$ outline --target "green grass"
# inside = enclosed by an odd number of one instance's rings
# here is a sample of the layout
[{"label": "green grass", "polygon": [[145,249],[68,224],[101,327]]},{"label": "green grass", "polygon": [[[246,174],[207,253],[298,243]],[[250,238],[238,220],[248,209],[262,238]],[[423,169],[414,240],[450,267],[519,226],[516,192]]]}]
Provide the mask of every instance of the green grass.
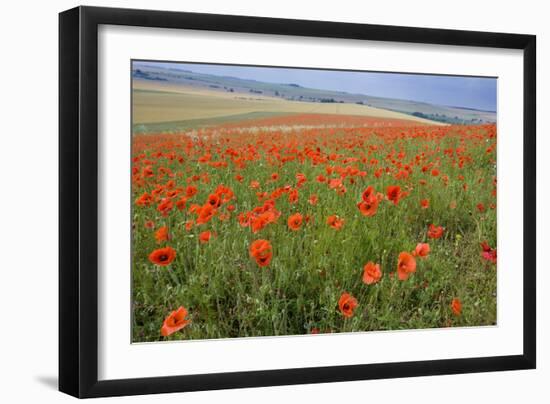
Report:
[{"label": "green grass", "polygon": [[192,119],[177,121],[154,123],[149,123],[133,124],[133,134],[164,133],[177,133],[189,130],[203,128],[211,127],[233,122],[244,122],[251,120],[281,116],[296,115],[292,113],[282,112],[265,112],[261,111],[256,112],[209,118]]},{"label": "green grass", "polygon": [[[492,247],[496,245],[496,211],[487,207],[497,201],[491,194],[490,181],[495,174],[494,154],[486,154],[486,142],[468,140],[466,153],[472,161],[463,168],[454,165],[442,150],[460,147],[459,137],[451,129],[449,135],[439,140],[412,138],[399,139],[390,144],[381,136],[373,136],[369,142],[350,150],[335,148],[334,139],[346,140],[344,132],[331,133],[320,139],[330,139],[325,146],[319,139],[318,145],[325,154],[336,152],[350,156],[368,152],[368,147],[374,143],[380,148],[368,157],[380,159],[379,167],[392,166],[385,157],[392,150],[403,150],[406,162],[424,151],[432,162],[440,159],[441,174],[449,177],[449,185],[443,186],[441,178],[422,172],[417,165],[407,180],[397,180],[389,174],[376,179],[370,164],[350,163],[368,171],[366,178],[356,177],[356,184],[346,183],[347,194],[340,195],[314,179],[320,174],[326,175],[325,164],[314,165],[309,160],[288,162],[280,167],[269,164],[266,158],[268,147],[258,147],[260,158],[237,171],[229,159],[216,154],[217,148],[224,149],[217,141],[206,141],[206,145],[194,145],[196,153],[186,156],[184,163],[153,155],[158,150],[184,152],[180,148],[153,142],[145,152],[149,160],[156,160],[155,174],[160,166],[171,168],[178,186],[186,187],[191,176],[208,174],[209,183],[195,182],[200,191],[189,203],[202,204],[218,184],[224,184],[234,190],[236,211],[228,221],[213,220],[188,232],[184,224],[195,215],[175,209],[165,219],[155,209],[156,205],[144,208],[133,206],[133,342],[181,339],[199,339],[306,334],[315,329],[325,332],[414,329],[453,326],[473,326],[496,324],[496,267],[481,258],[480,242],[487,240]],[[300,197],[296,204],[290,204],[285,195],[275,203],[282,214],[278,221],[255,234],[239,225],[235,215],[261,205],[249,183],[253,179],[261,182],[261,190],[269,192],[287,184],[295,185],[297,172],[305,174],[308,180],[299,191]],[[368,184],[384,194],[388,185],[414,186],[396,207],[390,201],[382,201],[374,217],[362,217],[356,205]],[[428,242],[432,250],[428,258],[417,258],[417,271],[405,282],[389,274],[395,272],[399,253],[413,250],[419,242]],[[159,331],[165,316],[182,305],[189,310],[190,325],[166,338],[160,336]],[[248,256],[250,242],[260,238],[269,240],[273,246],[273,259],[268,267],[261,268]],[[154,266],[147,258],[150,252],[162,245],[170,245],[178,252],[175,261],[167,267]],[[381,281],[368,286],[362,283],[362,268],[369,261],[380,263],[383,274]],[[343,292],[351,293],[360,303],[352,318],[344,318],[338,309],[338,300]],[[145,229],[146,220],[154,220],[156,228],[168,225],[172,239],[166,243],[156,244],[153,230]],[[230,163],[227,169],[214,168],[196,161],[204,150],[213,151],[216,161],[224,158]],[[286,220],[294,212],[312,216],[312,221],[296,232],[289,231]],[[426,238],[429,223],[445,226],[444,236],[436,240]],[[344,227],[338,232],[326,225],[326,218],[334,213],[345,220]],[[134,199],[153,188],[154,182],[165,183],[171,178],[164,177],[134,188]],[[450,308],[452,298],[459,298],[463,304],[462,314],[455,317]],[[205,229],[218,234],[206,244],[199,243],[198,236]],[[312,193],[319,196],[319,203],[313,207],[307,200]],[[419,201],[424,198],[430,199],[430,209],[422,210]],[[475,206],[481,202],[488,208],[481,214]],[[278,181],[268,181],[272,172],[280,174]],[[242,183],[234,180],[237,173],[245,178]],[[341,160],[329,164],[344,166]],[[295,150],[303,150],[305,146],[301,143]],[[468,191],[463,191],[463,183],[468,184]],[[456,200],[456,209],[448,208]],[[428,181],[426,185],[419,185],[420,180]]]}]

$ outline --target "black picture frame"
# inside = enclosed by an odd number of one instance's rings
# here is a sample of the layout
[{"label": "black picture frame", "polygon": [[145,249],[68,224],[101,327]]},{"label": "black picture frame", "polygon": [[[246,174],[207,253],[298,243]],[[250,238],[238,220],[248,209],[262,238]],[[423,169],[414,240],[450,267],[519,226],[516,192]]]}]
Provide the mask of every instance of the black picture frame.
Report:
[{"label": "black picture frame", "polygon": [[[79,398],[283,385],[495,371],[536,368],[536,220],[536,36],[528,35],[403,27],[286,19],[92,7],[78,7],[59,14],[59,274],[59,390]],[[324,367],[304,368],[98,381],[98,139],[98,26],[102,24],[132,26],[333,38],[394,42],[518,49],[523,51],[524,68],[523,97],[524,186],[523,190],[524,248],[523,276],[523,351],[521,355]]]}]

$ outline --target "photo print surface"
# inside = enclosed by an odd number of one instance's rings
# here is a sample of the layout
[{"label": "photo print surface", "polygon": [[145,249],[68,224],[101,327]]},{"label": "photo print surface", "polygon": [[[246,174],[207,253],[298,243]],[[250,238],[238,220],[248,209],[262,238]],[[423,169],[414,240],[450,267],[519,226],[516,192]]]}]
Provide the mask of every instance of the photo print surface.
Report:
[{"label": "photo print surface", "polygon": [[279,336],[497,325],[497,164],[497,78],[211,64],[134,60],[131,67],[132,87],[132,342]]}]

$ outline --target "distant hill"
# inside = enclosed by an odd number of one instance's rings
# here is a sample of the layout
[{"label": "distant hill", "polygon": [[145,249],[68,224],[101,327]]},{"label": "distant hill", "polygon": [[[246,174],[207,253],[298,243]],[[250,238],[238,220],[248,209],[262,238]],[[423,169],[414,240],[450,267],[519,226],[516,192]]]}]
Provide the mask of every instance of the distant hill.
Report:
[{"label": "distant hill", "polygon": [[191,87],[202,88],[219,91],[233,93],[255,94],[295,101],[326,103],[350,103],[384,109],[434,121],[455,124],[469,124],[492,123],[496,122],[496,112],[486,111],[460,107],[437,105],[423,102],[370,96],[365,94],[354,94],[346,92],[307,88],[294,83],[270,83],[227,76],[220,76],[193,72],[189,70],[179,69],[172,67],[166,68],[149,65],[145,62],[134,62],[133,77],[138,80],[170,82]]}]

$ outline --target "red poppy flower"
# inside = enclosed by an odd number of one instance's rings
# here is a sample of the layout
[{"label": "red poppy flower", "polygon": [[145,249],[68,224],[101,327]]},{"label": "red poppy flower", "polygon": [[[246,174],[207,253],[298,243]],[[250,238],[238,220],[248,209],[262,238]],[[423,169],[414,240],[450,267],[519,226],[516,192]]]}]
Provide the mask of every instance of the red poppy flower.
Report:
[{"label": "red poppy flower", "polygon": [[327,224],[334,229],[339,230],[341,229],[344,223],[344,220],[339,218],[335,215],[332,215],[327,218]]},{"label": "red poppy flower", "polygon": [[255,241],[250,245],[249,252],[251,257],[255,259],[256,263],[261,267],[265,267],[269,264],[272,258],[272,247],[270,242],[266,240],[261,239]]},{"label": "red poppy flower", "polygon": [[149,194],[146,192],[143,194],[138,198],[135,200],[136,205],[143,207],[150,206],[150,205],[153,201],[153,197]]},{"label": "red poppy flower", "polygon": [[297,183],[297,187],[300,188],[307,180],[306,176],[302,173],[297,173],[296,176]]},{"label": "red poppy flower", "polygon": [[343,186],[343,183],[341,178],[334,178],[329,180],[329,188],[332,189],[337,189]]},{"label": "red poppy flower", "polygon": [[343,293],[340,298],[338,302],[339,309],[342,314],[347,318],[349,318],[353,316],[354,309],[358,306],[358,302],[357,301],[353,296],[348,293]]},{"label": "red poppy flower", "polygon": [[186,187],[185,193],[188,198],[189,198],[195,195],[198,191],[198,190],[195,186],[191,185],[190,185]]},{"label": "red poppy flower", "polygon": [[187,197],[182,197],[176,201],[176,205],[177,209],[181,211],[185,209],[186,207]]},{"label": "red poppy flower", "polygon": [[313,205],[313,206],[317,204],[318,200],[318,198],[316,194],[312,194],[308,200],[309,204]]},{"label": "red poppy flower", "polygon": [[408,279],[409,276],[416,271],[416,261],[414,257],[410,253],[406,252],[402,252],[399,254],[398,261],[397,270],[398,274],[398,278],[403,281]]},{"label": "red poppy flower", "polygon": [[273,211],[267,210],[269,211],[264,212],[257,216],[250,217],[250,222],[249,224],[251,228],[253,233],[256,233],[261,230],[270,223],[274,223],[278,216]]},{"label": "red poppy flower", "polygon": [[143,177],[153,177],[154,175],[154,173],[151,166],[148,166],[144,168],[142,172]]},{"label": "red poppy flower", "polygon": [[176,197],[179,193],[180,191],[176,189],[177,190],[172,190],[166,191],[165,195],[170,198],[172,198]]},{"label": "red poppy flower", "polygon": [[159,243],[163,241],[167,241],[169,240],[169,236],[168,227],[166,226],[164,226],[160,228],[155,232],[155,238],[157,242],[158,243]]},{"label": "red poppy flower", "polygon": [[216,209],[211,205],[208,203],[201,207],[200,208],[196,222],[198,224],[204,224],[211,220],[215,213],[216,213]]},{"label": "red poppy flower", "polygon": [[301,226],[303,221],[303,216],[299,213],[298,213],[291,215],[288,219],[288,226],[291,230],[295,231],[299,230]]},{"label": "red poppy flower", "polygon": [[497,263],[497,250],[490,247],[486,241],[481,242],[482,252],[481,254],[482,258],[495,264]]},{"label": "red poppy flower", "polygon": [[202,244],[209,242],[213,235],[214,234],[210,231],[205,231],[201,233],[200,232],[199,239]]},{"label": "red poppy flower", "polygon": [[288,194],[288,199],[290,203],[295,203],[298,201],[299,195],[299,194],[297,189],[292,189]]},{"label": "red poppy flower", "polygon": [[453,312],[456,316],[460,316],[462,308],[462,306],[461,302],[458,298],[454,298],[451,303],[451,308]]},{"label": "red poppy flower", "polygon": [[347,193],[347,189],[346,187],[342,185],[341,187],[340,185],[340,187],[336,189],[337,194],[341,195],[345,195],[346,191]]},{"label": "red poppy flower", "polygon": [[155,249],[149,256],[149,260],[154,264],[161,266],[166,266],[170,264],[174,260],[176,255],[176,251],[171,247],[164,247],[166,248]]},{"label": "red poppy flower", "polygon": [[207,201],[208,204],[215,208],[218,208],[221,204],[221,199],[219,195],[214,193],[209,195]]},{"label": "red poppy flower", "polygon": [[413,256],[423,257],[421,258],[423,258],[428,256],[430,252],[430,248],[429,244],[425,243],[418,243],[414,251],[413,252]]},{"label": "red poppy flower", "polygon": [[382,275],[381,269],[379,264],[375,264],[372,262],[368,262],[364,267],[363,278],[363,282],[368,285],[375,283],[376,283],[381,279]]},{"label": "red poppy flower", "polygon": [[356,205],[359,209],[362,215],[369,217],[375,215],[377,211],[379,203],[377,198],[375,195],[372,195],[368,196],[367,201],[363,200]]},{"label": "red poppy flower", "polygon": [[162,215],[162,216],[166,217],[173,207],[173,203],[171,199],[169,198],[163,198],[157,207],[157,211],[159,211]]},{"label": "red poppy flower", "polygon": [[182,305],[176,310],[171,312],[165,319],[162,326],[160,331],[161,335],[165,337],[170,335],[182,329],[187,326],[191,321],[184,318],[187,317],[188,312]]},{"label": "red poppy flower", "polygon": [[399,186],[389,186],[386,193],[388,200],[392,201],[395,205],[397,205],[402,195],[401,194],[401,187]]},{"label": "red poppy flower", "polygon": [[435,226],[434,224],[430,224],[428,229],[428,233],[427,234],[429,238],[438,239],[442,236],[444,232],[444,228],[441,226]]},{"label": "red poppy flower", "polygon": [[368,202],[369,202],[369,197],[370,199],[371,195],[374,195],[375,191],[373,187],[374,186],[368,186],[363,192],[361,196],[363,201]]},{"label": "red poppy flower", "polygon": [[427,199],[422,199],[420,202],[421,208],[423,209],[427,209],[429,206],[429,200]]}]

